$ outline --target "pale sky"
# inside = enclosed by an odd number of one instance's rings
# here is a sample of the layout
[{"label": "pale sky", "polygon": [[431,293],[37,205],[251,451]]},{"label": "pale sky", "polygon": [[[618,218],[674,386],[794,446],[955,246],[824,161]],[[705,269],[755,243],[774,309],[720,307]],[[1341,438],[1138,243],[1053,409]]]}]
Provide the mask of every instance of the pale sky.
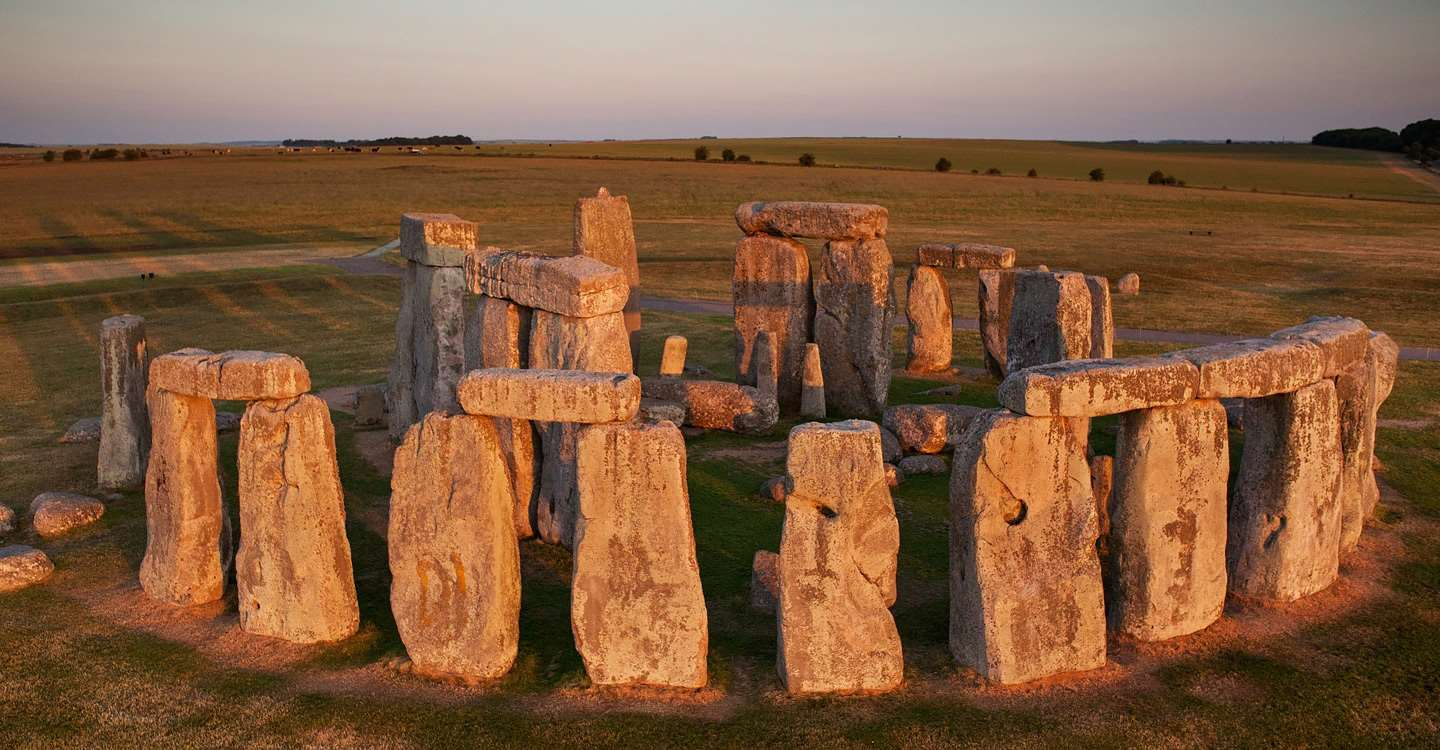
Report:
[{"label": "pale sky", "polygon": [[1380,125],[1396,129],[1416,119],[1440,116],[1440,0],[1273,0],[1190,2],[951,0],[725,0],[708,4],[654,1],[367,0],[207,2],[203,0],[0,0],[0,141],[52,143],[216,141],[296,137],[338,138],[465,133],[473,138],[577,139],[717,136],[740,137],[856,135],[1100,140],[1177,138],[1306,139],[1322,128]]}]

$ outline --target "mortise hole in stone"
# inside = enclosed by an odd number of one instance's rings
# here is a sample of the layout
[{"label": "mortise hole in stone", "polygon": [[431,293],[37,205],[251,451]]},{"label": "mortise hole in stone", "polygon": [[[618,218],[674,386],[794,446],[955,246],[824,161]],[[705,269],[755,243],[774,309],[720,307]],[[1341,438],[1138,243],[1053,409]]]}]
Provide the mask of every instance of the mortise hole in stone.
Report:
[{"label": "mortise hole in stone", "polygon": [[1285,529],[1287,520],[1285,515],[1281,515],[1275,523],[1274,527],[1267,536],[1263,544],[1263,548],[1269,549]]},{"label": "mortise hole in stone", "polygon": [[822,516],[829,518],[834,518],[838,516],[838,513],[833,509],[824,505],[819,505],[818,509]]},{"label": "mortise hole in stone", "polygon": [[1021,499],[1015,498],[1015,506],[1008,509],[1005,514],[1004,519],[1008,525],[1014,526],[1022,523],[1025,519],[1028,512],[1028,505]]}]

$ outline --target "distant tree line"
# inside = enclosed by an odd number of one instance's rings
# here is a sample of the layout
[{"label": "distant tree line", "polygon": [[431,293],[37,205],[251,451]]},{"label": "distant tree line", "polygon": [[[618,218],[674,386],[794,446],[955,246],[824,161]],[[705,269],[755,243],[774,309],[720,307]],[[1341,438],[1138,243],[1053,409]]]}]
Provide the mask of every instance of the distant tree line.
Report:
[{"label": "distant tree line", "polygon": [[1440,120],[1431,118],[1414,122],[1406,126],[1398,133],[1383,127],[1353,128],[1327,130],[1315,135],[1311,141],[1314,145],[1405,153],[1410,158],[1424,162],[1440,160]]},{"label": "distant tree line", "polygon": [[391,137],[376,139],[354,139],[343,141],[328,139],[286,139],[281,142],[284,147],[303,148],[325,147],[330,148],[389,146],[420,146],[473,145],[473,140],[465,135],[435,135],[427,137]]}]

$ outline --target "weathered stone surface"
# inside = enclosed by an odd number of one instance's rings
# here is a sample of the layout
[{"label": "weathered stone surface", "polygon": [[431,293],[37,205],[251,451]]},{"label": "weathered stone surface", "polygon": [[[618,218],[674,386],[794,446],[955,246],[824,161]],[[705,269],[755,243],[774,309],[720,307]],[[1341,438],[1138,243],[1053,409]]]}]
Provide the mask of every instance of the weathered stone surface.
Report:
[{"label": "weathered stone surface", "polygon": [[903,457],[897,464],[897,468],[907,476],[934,475],[944,475],[950,469],[945,460],[942,456],[921,454]]},{"label": "weathered stone surface", "polygon": [[1091,492],[1094,497],[1098,520],[1099,535],[1097,541],[1097,550],[1101,559],[1103,572],[1107,564],[1106,559],[1109,553],[1108,537],[1110,532],[1109,505],[1114,483],[1114,457],[1106,455],[1094,455],[1089,459]]},{"label": "weathered stone surface", "polygon": [[903,450],[899,440],[893,432],[882,426],[880,430],[882,449],[882,458],[887,463],[896,463],[903,455]]},{"label": "weathered stone surface", "polygon": [[1195,397],[1199,375],[1194,365],[1180,357],[1132,357],[1113,360],[1073,360],[1038,366],[1012,373],[1001,384],[998,393],[999,402],[1012,411],[1033,416],[1087,417],[1108,415],[1138,409],[1187,403]]},{"label": "weathered stone surface", "polygon": [[513,510],[515,501],[493,421],[483,417],[432,413],[409,430],[395,456],[388,534],[389,566],[392,574],[391,607],[401,639],[419,672],[491,679],[505,675],[517,656],[520,597],[520,571]]},{"label": "weathered stone surface", "polygon": [[752,561],[752,575],[750,587],[750,606],[754,609],[769,614],[775,613],[777,608],[778,588],[777,571],[779,555],[773,551],[757,550]]},{"label": "weathered stone surface", "polygon": [[640,379],[624,372],[604,373],[575,370],[490,368],[474,370],[465,375],[459,386],[459,401],[467,413],[507,418],[576,423],[603,423],[630,420],[637,414],[641,391]]},{"label": "weathered stone surface", "polygon": [[417,303],[416,277],[415,264],[407,263],[402,271],[401,298],[396,320],[395,333],[395,346],[386,384],[386,412],[388,416],[388,431],[391,440],[398,440],[421,415],[416,412],[414,396],[414,364],[415,310]]},{"label": "weathered stone surface", "polygon": [[803,366],[802,388],[800,400],[800,416],[812,419],[824,419],[826,415],[826,405],[823,372],[818,344],[808,343],[805,347],[805,358]]},{"label": "weathered stone surface", "polygon": [[1110,629],[1144,641],[1163,640],[1199,631],[1216,621],[1222,613],[1226,594],[1226,494],[1229,469],[1228,431],[1224,409],[1215,399],[1128,412],[1121,417],[1116,449],[1114,489],[1110,504],[1105,574],[1107,615]]},{"label": "weathered stone surface", "polygon": [[611,196],[606,187],[600,187],[595,197],[583,197],[577,200],[573,216],[573,254],[591,257],[624,272],[629,291],[624,310],[627,329],[632,332],[632,355],[637,341],[633,334],[640,329],[641,315],[638,296],[640,278],[631,211],[627,196]]},{"label": "weathered stone surface", "polygon": [[833,241],[824,246],[815,279],[816,314],[814,336],[819,347],[824,377],[827,412],[833,415],[878,417],[885,407],[891,375],[891,348],[895,303],[891,281],[892,259],[883,239],[857,242]]},{"label": "weathered stone surface", "polygon": [[1234,397],[1255,398],[1293,391],[1321,379],[1324,366],[1323,356],[1319,347],[1301,339],[1252,339],[1183,350],[1166,356],[1188,360],[1200,370],[1195,397],[1205,399]]},{"label": "weathered stone surface", "polygon": [[1362,322],[1353,318],[1334,316],[1316,316],[1301,324],[1280,330],[1272,334],[1272,338],[1283,339],[1297,339],[1310,342],[1320,348],[1323,360],[1322,377],[1334,378],[1363,360],[1368,349],[1370,331]]},{"label": "weathered stone surface", "polygon": [[1230,501],[1228,556],[1230,590],[1240,596],[1271,601],[1292,601],[1327,588],[1337,578],[1341,533],[1341,512],[1339,500],[1341,465],[1339,413],[1333,382],[1324,379],[1295,391],[1246,402],[1243,454]]},{"label": "weathered stone surface", "polygon": [[[58,441],[62,444],[74,444],[98,442],[101,434],[101,417],[88,417],[77,420],[70,425]],[[145,434],[148,441],[148,426]]]},{"label": "weathered stone surface", "polygon": [[685,424],[706,429],[717,429],[745,433],[764,433],[778,422],[778,409],[774,400],[763,397],[758,389],[722,381],[704,380],[687,380],[663,377],[643,379],[642,392],[645,397],[671,401],[682,405],[686,413]]},{"label": "weathered stone surface", "polygon": [[207,397],[176,394],[158,388],[153,380],[147,394],[152,440],[145,487],[147,545],[138,576],[144,590],[152,599],[184,607],[214,601],[222,597],[224,578],[221,563],[222,508],[217,469],[217,437],[213,402]]},{"label": "weathered stone surface", "polygon": [[471,292],[510,300],[521,305],[570,317],[586,318],[624,311],[630,293],[625,272],[594,258],[579,255],[555,257],[523,252],[504,251],[488,247],[467,253],[465,265],[466,280]]},{"label": "weathered stone surface", "polygon": [[1374,348],[1369,346],[1367,337],[1367,353],[1363,360],[1353,365],[1334,379],[1340,428],[1341,474],[1339,497],[1341,524],[1341,553],[1349,552],[1356,547],[1371,509],[1378,503],[1379,492],[1373,470],[1377,406],[1378,365]]},{"label": "weathered stone surface", "polygon": [[81,527],[91,524],[103,516],[106,508],[101,501],[87,496],[63,492],[45,492],[34,498],[30,506],[31,526],[41,537],[48,538],[59,536]]},{"label": "weathered stone surface", "polygon": [[463,272],[458,268],[417,265],[415,269],[416,298],[413,348],[414,362],[413,396],[416,418],[434,410],[452,411],[457,409],[456,387],[465,369],[465,326]]},{"label": "weathered stone surface", "polygon": [[1091,301],[1091,339],[1090,358],[1113,358],[1114,326],[1109,282],[1106,277],[1087,275],[1085,278]]},{"label": "weathered stone surface", "polygon": [[345,533],[344,495],[336,463],[334,433],[325,401],[309,393],[291,400],[253,402],[242,417],[237,463],[239,472],[240,545],[235,558],[240,625],[244,631],[300,643],[328,642],[345,638],[357,631],[359,620],[350,549]]},{"label": "weathered stone surface", "polygon": [[1084,274],[1065,272],[1021,271],[1016,274],[1007,342],[1006,371],[1012,372],[1029,367],[1067,360],[1088,358],[1092,349],[1092,305]]},{"label": "weathered stone surface", "polygon": [[531,421],[522,419],[493,418],[507,473],[515,500],[514,511],[514,521],[517,539],[526,539],[535,536],[537,502],[542,463],[535,426]]},{"label": "weathered stone surface", "polygon": [[953,328],[952,307],[949,289],[943,274],[935,268],[923,265],[912,266],[907,289],[906,313],[908,324],[907,347],[907,370],[914,372],[943,372],[950,368],[953,356]]},{"label": "weathered stone surface", "polygon": [[16,524],[16,518],[14,510],[0,502],[0,536],[14,531]]},{"label": "weathered stone surface", "polygon": [[581,431],[578,443],[579,518],[576,523],[571,613],[575,642],[591,681],[597,684],[635,684],[698,688],[707,684],[708,621],[696,557],[686,478],[686,455],[683,437],[673,423],[632,423],[588,426]]},{"label": "weathered stone surface", "polygon": [[254,351],[228,351],[217,354],[201,349],[182,349],[156,358],[150,365],[150,382],[152,386],[176,394],[201,397],[214,400],[236,400],[241,401],[292,398],[310,390],[310,377],[304,363],[292,355]]},{"label": "weathered stone surface", "polygon": [[410,261],[430,266],[459,267],[463,265],[466,252],[476,248],[478,229],[474,222],[461,219],[453,214],[427,213],[404,213],[401,218],[400,233],[400,255]]},{"label": "weathered stone surface", "polygon": [[1140,292],[1140,278],[1137,273],[1131,272],[1125,274],[1120,277],[1116,285],[1116,293],[1122,295],[1138,295]]},{"label": "weathered stone surface", "polygon": [[502,367],[515,368],[527,368],[532,310],[511,301],[482,295],[477,297],[471,313],[465,323],[465,370]]},{"label": "weathered stone surface", "polygon": [[373,428],[384,424],[385,418],[385,385],[368,385],[357,388],[353,408],[353,425],[357,428]]},{"label": "weathered stone surface", "polygon": [[1007,269],[1014,266],[1015,252],[1013,248],[987,244],[966,242],[946,244],[932,243],[920,245],[917,249],[917,263],[922,266],[958,269]]},{"label": "weathered stone surface", "polygon": [[978,327],[981,339],[983,356],[986,368],[998,380],[1006,375],[1006,362],[1010,319],[1014,294],[1016,270],[981,270],[978,274]]},{"label": "weathered stone surface", "polygon": [[743,237],[736,246],[732,283],[732,295],[734,307],[735,363],[738,383],[755,385],[750,359],[755,335],[761,330],[770,331],[776,345],[781,406],[787,411],[795,409],[802,400],[803,376],[807,344],[810,340],[814,313],[809,259],[804,245],[789,239],[765,236]]},{"label": "weathered stone surface", "polygon": [[763,401],[774,403],[778,414],[778,363],[774,339],[769,331],[761,330],[754,337],[750,364],[758,397]]},{"label": "weathered stone surface", "polygon": [[903,677],[903,654],[890,607],[894,603],[899,530],[883,470],[878,427],[871,422],[845,421],[828,424],[806,423],[792,429],[788,440],[787,473],[792,489],[788,496],[779,557],[779,673],[790,693],[879,692],[897,688]]},{"label": "weathered stone surface", "polygon": [[54,566],[42,551],[23,545],[0,546],[0,594],[16,591],[44,581],[53,574]]},{"label": "weathered stone surface", "polygon": [[135,489],[143,486],[150,439],[148,417],[145,406],[146,374],[146,338],[143,318],[133,315],[122,315],[105,319],[101,326],[102,411],[97,468],[97,483],[103,489]]},{"label": "weathered stone surface", "polygon": [[748,235],[764,234],[832,240],[860,240],[885,237],[888,226],[888,211],[882,206],[866,204],[832,203],[793,201],[756,202],[743,203],[737,208],[735,216],[738,227]]},{"label": "weathered stone surface", "polygon": [[894,464],[887,462],[884,466],[884,471],[887,487],[894,488],[904,481],[905,477],[904,473]]},{"label": "weathered stone surface", "polygon": [[788,479],[783,476],[769,478],[763,482],[758,492],[759,496],[764,499],[779,503],[783,503],[786,495],[789,491]]},{"label": "weathered stone surface", "polygon": [[688,340],[684,336],[673,335],[667,337],[664,342],[659,370],[659,375],[679,377],[683,375],[688,345]]},{"label": "weathered stone surface", "polygon": [[1377,369],[1376,393],[1377,401],[1377,407],[1387,399],[1392,391],[1396,380],[1398,369],[1399,346],[1391,337],[1382,332],[1373,332],[1370,337],[1369,350],[1369,356],[1374,356]]},{"label": "weathered stone surface", "polygon": [[977,407],[955,404],[903,404],[889,407],[884,411],[883,427],[894,434],[903,450],[929,454],[938,453],[953,447],[975,416],[986,411]]},{"label": "weathered stone surface", "polygon": [[1025,682],[1060,673],[1098,668],[1105,663],[1105,621],[1100,567],[1095,546],[1098,530],[1086,456],[1086,419],[1024,417],[998,409],[977,417],[954,456],[950,493],[950,648],[956,660],[991,681],[1007,684]]},{"label": "weathered stone surface", "polygon": [[684,405],[676,402],[653,398],[641,397],[637,418],[643,421],[670,421],[678,426],[685,424],[686,414]]}]

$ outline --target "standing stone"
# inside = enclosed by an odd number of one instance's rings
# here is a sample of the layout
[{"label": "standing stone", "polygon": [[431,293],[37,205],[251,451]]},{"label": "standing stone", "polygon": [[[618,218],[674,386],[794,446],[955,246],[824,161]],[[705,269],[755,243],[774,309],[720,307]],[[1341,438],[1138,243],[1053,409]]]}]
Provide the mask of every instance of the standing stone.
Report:
[{"label": "standing stone", "polygon": [[357,428],[372,428],[380,426],[384,422],[385,414],[385,386],[377,385],[360,386],[356,391],[353,406],[353,426]]},{"label": "standing stone", "polygon": [[769,614],[774,614],[777,609],[778,574],[777,570],[779,557],[777,553],[765,550],[757,550],[753,558],[751,583],[750,604],[752,609]]},{"label": "standing stone", "polygon": [[386,385],[386,395],[389,433],[391,440],[398,440],[421,415],[416,412],[414,393],[414,351],[416,295],[416,278],[415,263],[406,263],[402,271],[401,298],[396,320],[395,335],[395,347]]},{"label": "standing stone", "polygon": [[659,372],[660,376],[668,376],[679,377],[683,375],[688,343],[686,337],[675,335],[667,337],[664,342]]},{"label": "standing stone", "polygon": [[978,274],[978,323],[985,366],[994,378],[1003,379],[1007,373],[1006,362],[1010,319],[1017,270],[981,270]]},{"label": "standing stone", "polygon": [[1110,507],[1105,574],[1107,612],[1110,629],[1145,641],[1159,641],[1196,632],[1215,622],[1222,614],[1226,593],[1226,494],[1229,471],[1228,425],[1224,408],[1217,400],[1201,400],[1182,405],[1138,410],[1122,414],[1117,440],[1114,486]]},{"label": "standing stone", "polygon": [[832,241],[825,244],[814,284],[816,301],[815,338],[820,347],[828,412],[839,415],[878,417],[885,407],[891,375],[891,346],[895,303],[891,282],[892,258],[883,239],[859,241]]},{"label": "standing stone", "polygon": [[1104,276],[1086,275],[1085,279],[1091,302],[1091,345],[1088,358],[1113,358],[1114,327],[1109,280]]},{"label": "standing stone", "polygon": [[802,395],[805,348],[810,340],[814,308],[811,285],[811,269],[805,245],[793,240],[765,235],[741,238],[736,248],[732,281],[735,341],[735,364],[738,382],[754,386],[754,375],[749,363],[756,333],[766,329],[774,337],[779,371],[779,396],[782,409],[788,412],[798,407]]},{"label": "standing stone", "polygon": [[1356,547],[1371,509],[1378,503],[1379,492],[1373,469],[1377,408],[1378,364],[1372,347],[1361,362],[1354,364],[1334,379],[1340,423],[1341,479],[1339,499],[1341,510],[1341,553],[1349,552]]},{"label": "standing stone", "polygon": [[456,410],[455,387],[465,367],[465,344],[464,301],[466,292],[465,275],[461,267],[408,263],[404,275],[404,290],[396,330],[396,350],[389,381],[390,399],[390,432],[397,439],[419,417],[433,410]]},{"label": "standing stone", "polygon": [[[1393,339],[1383,332],[1372,332],[1367,349],[1367,361],[1375,367],[1376,373],[1374,413],[1372,420],[1378,421],[1378,410],[1390,395],[1394,386],[1398,370],[1399,347]],[[1373,492],[1367,491],[1363,496],[1365,505],[1362,509],[1364,519],[1372,519],[1379,499],[1379,493],[1374,476],[1374,466],[1375,460],[1372,449],[1371,463],[1371,477],[1361,486],[1375,487]]]},{"label": "standing stone", "polygon": [[145,486],[147,546],[139,571],[140,584],[151,598],[181,607],[216,601],[223,595],[224,578],[221,563],[222,506],[217,469],[217,438],[214,404],[207,398],[176,394],[152,386],[146,395],[152,439]]},{"label": "standing stone", "polygon": [[611,196],[607,188],[600,187],[595,197],[584,197],[577,200],[573,215],[573,254],[595,258],[624,272],[630,291],[624,309],[625,323],[630,335],[632,358],[632,369],[638,369],[638,332],[641,328],[641,315],[639,301],[640,276],[631,210],[626,196]]},{"label": "standing stone", "polygon": [[819,346],[814,343],[807,343],[805,349],[800,407],[800,415],[805,418],[814,419],[824,419],[826,415],[825,390]]},{"label": "standing stone", "polygon": [[515,662],[518,643],[520,596],[520,569],[513,515],[514,499],[493,420],[482,416],[431,414],[409,430],[395,455],[388,535],[389,566],[392,575],[391,608],[403,643],[418,672],[492,680],[505,674]]},{"label": "standing stone", "polygon": [[1067,360],[1088,358],[1092,350],[1092,307],[1085,275],[1072,272],[1020,271],[1016,276],[1007,343],[1006,371],[1012,372],[1029,367]]},{"label": "standing stone", "polygon": [[703,687],[707,680],[708,621],[696,557],[686,478],[685,440],[673,423],[628,423],[586,426],[578,439],[579,517],[576,521],[571,613],[575,642],[592,683],[603,685],[654,685],[693,688]]},{"label": "standing stone", "polygon": [[787,691],[793,694],[879,692],[897,689],[903,678],[903,650],[890,608],[895,600],[899,528],[884,472],[878,427],[874,423],[855,420],[828,424],[808,423],[793,428],[788,439],[787,474],[791,482],[779,554],[778,669]]},{"label": "standing stone", "polygon": [[1105,664],[1106,636],[1101,572],[1095,545],[1099,531],[1086,458],[1086,419],[1025,417],[997,409],[976,418],[955,454],[950,489],[950,648],[956,660],[989,680],[1004,684],[1022,683],[1060,673],[1099,668]]},{"label": "standing stone", "polygon": [[480,295],[475,298],[472,313],[465,323],[465,371],[481,368],[527,368],[532,310],[508,300]]},{"label": "standing stone", "polygon": [[1098,520],[1097,550],[1104,570],[1109,552],[1108,538],[1110,531],[1109,506],[1114,484],[1114,457],[1105,455],[1094,455],[1089,459],[1091,491],[1094,497]]},{"label": "standing stone", "polygon": [[1117,283],[1117,293],[1121,295],[1138,295],[1140,292],[1140,278],[1137,273],[1132,272],[1122,275]]},{"label": "standing stone", "polygon": [[1281,602],[1292,601],[1327,588],[1337,578],[1341,536],[1340,481],[1341,477],[1340,422],[1334,382],[1323,380],[1295,391],[1247,401],[1244,414],[1244,447],[1230,503],[1228,558],[1231,591],[1244,597]]},{"label": "standing stone", "polygon": [[952,307],[949,289],[943,274],[938,268],[917,265],[912,268],[907,289],[907,302],[906,306],[908,325],[907,350],[907,370],[921,373],[946,371],[950,368],[953,355],[953,330]]},{"label": "standing stone", "polygon": [[239,470],[240,545],[235,558],[239,617],[242,630],[299,643],[329,642],[346,638],[357,631],[359,619],[350,548],[345,532],[344,496],[336,461],[334,431],[325,401],[307,393],[292,400],[256,401],[248,405],[241,422],[237,465]]},{"label": "standing stone", "polygon": [[119,315],[102,321],[101,342],[102,407],[97,473],[98,485],[105,489],[135,489],[143,486],[150,439],[148,417],[145,404],[146,379],[146,337],[143,317],[131,315]]},{"label": "standing stone", "polygon": [[778,365],[775,346],[772,334],[766,330],[761,330],[755,334],[751,359],[751,366],[756,389],[761,400],[777,404],[778,410]]}]

